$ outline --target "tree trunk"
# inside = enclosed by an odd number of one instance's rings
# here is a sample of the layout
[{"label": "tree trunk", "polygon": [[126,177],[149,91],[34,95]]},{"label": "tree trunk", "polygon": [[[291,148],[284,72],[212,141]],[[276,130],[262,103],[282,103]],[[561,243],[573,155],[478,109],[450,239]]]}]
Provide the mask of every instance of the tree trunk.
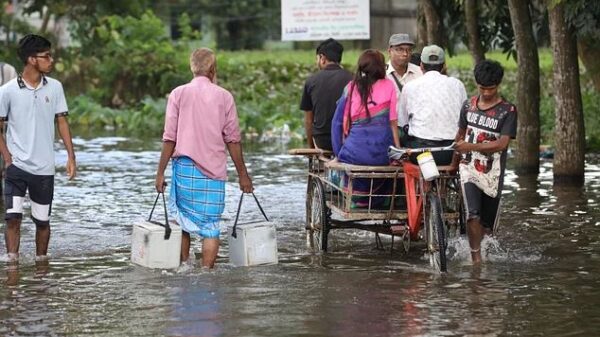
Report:
[{"label": "tree trunk", "polygon": [[555,129],[555,150],[553,171],[554,183],[569,183],[583,184],[584,178],[585,148],[585,134],[580,87],[577,51],[577,41],[573,28],[566,24],[564,9],[564,3],[560,3],[549,9],[549,22],[551,43],[554,62],[553,67],[553,90],[556,106]]},{"label": "tree trunk", "polygon": [[416,45],[417,43],[416,49],[420,52],[424,46],[428,45],[427,30],[427,25],[424,12],[423,5],[421,1],[419,1],[417,7],[417,38]]},{"label": "tree trunk", "polygon": [[600,41],[598,41],[588,37],[578,38],[578,49],[579,55],[582,61],[594,84],[596,91],[600,92]]},{"label": "tree trunk", "polygon": [[45,35],[47,31],[48,26],[51,15],[51,12],[49,8],[47,8],[44,10],[42,9],[41,13],[40,13],[42,17],[42,24],[40,28],[40,34]]},{"label": "tree trunk", "polygon": [[516,154],[517,172],[521,174],[539,174],[540,122],[539,110],[540,100],[540,84],[539,61],[537,46],[535,41],[529,9],[530,0],[509,0],[508,3],[515,40],[517,55],[518,70],[517,75],[517,97],[518,121],[517,142],[518,146]]},{"label": "tree trunk", "polygon": [[478,21],[478,0],[465,0],[464,5],[465,16],[466,22],[466,27],[468,38],[468,43],[470,52],[473,58],[474,64],[476,64],[485,59],[485,53],[481,42]]},{"label": "tree trunk", "polygon": [[443,48],[443,39],[441,35],[441,21],[432,0],[419,0],[422,7],[426,22],[427,30],[427,40],[428,44],[435,44]]}]

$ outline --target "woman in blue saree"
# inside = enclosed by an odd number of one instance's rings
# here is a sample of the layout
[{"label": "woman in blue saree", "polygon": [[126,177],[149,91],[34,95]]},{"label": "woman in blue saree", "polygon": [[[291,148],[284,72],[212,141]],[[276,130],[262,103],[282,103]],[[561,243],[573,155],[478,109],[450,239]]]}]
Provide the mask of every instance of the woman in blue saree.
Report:
[{"label": "woman in blue saree", "polygon": [[[352,81],[347,85],[338,103],[332,124],[332,141],[333,149],[338,161],[351,164],[375,166],[388,165],[389,161],[387,150],[390,145],[400,146],[397,124],[396,95],[394,83],[386,77],[385,58],[381,52],[371,49],[363,52],[359,58],[357,70]],[[371,179],[355,179],[353,185],[353,194],[384,194],[387,181],[383,179],[376,181],[371,192]],[[356,206],[361,207],[365,206],[363,197],[355,200]],[[345,185],[347,188],[347,182],[345,178]]]}]

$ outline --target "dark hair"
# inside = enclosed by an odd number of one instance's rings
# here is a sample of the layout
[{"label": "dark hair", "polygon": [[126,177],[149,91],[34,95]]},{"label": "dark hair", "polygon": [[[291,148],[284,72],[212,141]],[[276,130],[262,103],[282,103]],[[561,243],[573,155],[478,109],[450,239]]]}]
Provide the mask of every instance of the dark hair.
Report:
[{"label": "dark hair", "polygon": [[320,43],[316,49],[316,55],[322,54],[330,61],[337,63],[340,63],[341,61],[344,48],[339,42],[332,38],[330,38]]},{"label": "dark hair", "polygon": [[486,87],[496,86],[500,84],[503,78],[504,71],[503,68],[499,62],[491,60],[485,60],[480,62],[475,66],[474,71],[475,82],[479,85]]},{"label": "dark hair", "polygon": [[426,72],[431,71],[436,71],[440,72],[443,70],[444,64],[434,64],[422,63],[424,71]]},{"label": "dark hair", "polygon": [[[349,113],[351,113],[352,95],[355,87],[356,87],[361,99],[361,105],[365,107],[367,116],[370,120],[370,115],[368,107],[369,97],[372,92],[372,87],[374,83],[381,79],[384,79],[386,75],[386,69],[385,58],[383,54],[377,50],[373,49],[368,49],[363,52],[359,58],[358,63],[357,70],[354,76],[349,95],[350,99],[349,108]],[[350,123],[350,118],[347,119]]]},{"label": "dark hair", "polygon": [[420,57],[421,59],[421,53],[417,52],[413,52],[412,54],[409,62],[414,64],[418,66],[419,66],[421,62]]},{"label": "dark hair", "polygon": [[47,51],[51,49],[51,42],[45,38],[41,36],[33,34],[28,34],[19,41],[17,53],[22,62],[26,64],[29,57],[33,56],[41,52]]}]

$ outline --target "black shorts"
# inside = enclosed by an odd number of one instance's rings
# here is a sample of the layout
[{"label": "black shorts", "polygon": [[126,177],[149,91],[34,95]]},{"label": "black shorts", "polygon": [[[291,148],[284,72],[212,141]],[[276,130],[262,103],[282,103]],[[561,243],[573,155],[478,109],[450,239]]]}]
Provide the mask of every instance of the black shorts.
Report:
[{"label": "black shorts", "polygon": [[6,170],[4,194],[6,211],[5,216],[5,220],[18,219],[22,219],[23,213],[23,206],[26,193],[28,190],[31,203],[31,217],[36,225],[48,225],[51,212],[51,206],[53,198],[54,180],[54,175],[33,175],[19,168],[14,165],[10,165]]},{"label": "black shorts", "polygon": [[493,198],[487,195],[473,183],[463,183],[463,195],[465,200],[466,208],[468,212],[467,220],[475,219],[479,219],[482,226],[493,230],[496,225],[498,218],[500,206],[500,192],[497,197]]}]

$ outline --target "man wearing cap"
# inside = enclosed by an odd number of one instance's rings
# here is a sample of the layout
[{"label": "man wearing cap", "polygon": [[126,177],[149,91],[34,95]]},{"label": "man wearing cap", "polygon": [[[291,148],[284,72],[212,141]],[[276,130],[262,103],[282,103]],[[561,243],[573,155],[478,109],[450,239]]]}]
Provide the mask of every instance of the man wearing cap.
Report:
[{"label": "man wearing cap", "polygon": [[320,43],[316,50],[316,60],[320,71],[309,77],[306,81],[304,87],[300,105],[300,109],[305,111],[305,131],[309,148],[318,148],[332,151],[331,134],[331,123],[336,107],[336,103],[342,94],[344,88],[352,79],[352,74],[340,66],[343,50],[343,46],[337,41],[331,38]]},{"label": "man wearing cap", "polygon": [[420,67],[410,62],[414,45],[413,41],[408,34],[395,34],[390,37],[388,50],[389,60],[386,73],[388,78],[394,81],[397,88],[398,98],[400,98],[400,94],[404,85],[408,82],[423,75]]},{"label": "man wearing cap", "polygon": [[[444,75],[446,68],[444,50],[436,45],[428,45],[421,52],[421,64],[422,76],[406,84],[403,89],[399,104],[398,122],[400,127],[408,126],[409,141],[407,145],[412,148],[446,146],[451,145],[458,130],[458,120],[463,103],[468,97],[463,83],[458,79]],[[433,152],[435,161],[439,165],[447,165],[452,162],[453,151]]]},{"label": "man wearing cap", "polygon": [[7,223],[5,230],[5,240],[9,262],[18,260],[21,226],[26,194],[29,194],[32,220],[36,227],[36,259],[46,260],[50,235],[50,218],[54,187],[55,162],[54,147],[55,125],[67,150],[66,171],[69,179],[74,179],[76,172],[75,155],[67,120],[68,110],[62,84],[46,75],[53,69],[54,60],[51,51],[51,43],[43,37],[29,33],[19,41],[18,54],[24,64],[23,73],[5,84],[0,92],[0,129],[7,123],[6,139],[0,135],[0,152],[4,160],[6,169],[4,197],[5,203],[5,219]]},{"label": "man wearing cap", "polygon": [[[396,87],[397,101],[399,102],[404,84],[423,75],[420,67],[410,62],[414,45],[414,42],[408,34],[398,33],[400,34],[394,34],[390,37],[388,50],[389,60],[386,71],[387,77],[395,83]],[[407,129],[401,129],[401,143],[405,143],[407,140]],[[399,114],[399,106],[398,104],[397,109]]]}]

